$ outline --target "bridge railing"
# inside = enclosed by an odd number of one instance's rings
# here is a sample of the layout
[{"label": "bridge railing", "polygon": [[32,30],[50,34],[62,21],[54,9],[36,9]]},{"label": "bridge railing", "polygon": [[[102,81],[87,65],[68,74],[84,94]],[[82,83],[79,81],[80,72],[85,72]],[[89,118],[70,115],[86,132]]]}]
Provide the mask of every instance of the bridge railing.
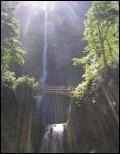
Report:
[{"label": "bridge railing", "polygon": [[72,86],[40,86],[40,85],[36,87],[35,90],[35,94],[48,93],[58,93],[64,95],[68,95],[66,96],[71,95],[71,92],[73,88]]},{"label": "bridge railing", "polygon": [[65,90],[63,89],[68,90],[72,90],[74,88],[71,86],[38,86],[34,88],[37,89],[58,89]]}]

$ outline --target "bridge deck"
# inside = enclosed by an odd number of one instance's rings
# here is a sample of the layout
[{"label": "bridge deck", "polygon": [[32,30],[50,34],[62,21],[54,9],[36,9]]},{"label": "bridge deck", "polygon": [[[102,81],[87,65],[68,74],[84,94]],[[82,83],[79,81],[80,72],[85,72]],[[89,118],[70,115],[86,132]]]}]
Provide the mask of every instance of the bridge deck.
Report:
[{"label": "bridge deck", "polygon": [[73,88],[72,86],[67,86],[69,87],[65,86],[37,86],[35,89],[35,95],[38,95],[44,93],[56,93],[69,96],[71,95],[71,92]]}]

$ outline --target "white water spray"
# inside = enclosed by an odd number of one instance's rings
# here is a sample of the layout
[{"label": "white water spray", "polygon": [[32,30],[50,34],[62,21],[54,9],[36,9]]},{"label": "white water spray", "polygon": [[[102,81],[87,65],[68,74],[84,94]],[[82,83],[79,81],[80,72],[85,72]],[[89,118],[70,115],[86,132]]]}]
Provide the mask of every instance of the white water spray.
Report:
[{"label": "white water spray", "polygon": [[64,125],[62,124],[54,124],[52,125],[48,125],[48,127],[46,129],[45,134],[43,140],[42,148],[41,149],[41,153],[58,153],[62,152],[63,154],[64,150],[63,145],[64,144],[63,137],[64,133],[63,135],[64,131]]}]

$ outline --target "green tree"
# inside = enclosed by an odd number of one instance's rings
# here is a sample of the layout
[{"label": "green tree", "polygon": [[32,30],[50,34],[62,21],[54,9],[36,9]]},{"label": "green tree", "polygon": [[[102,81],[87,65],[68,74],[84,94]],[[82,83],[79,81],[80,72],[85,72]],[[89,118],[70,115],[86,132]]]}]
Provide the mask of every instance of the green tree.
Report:
[{"label": "green tree", "polygon": [[1,4],[1,58],[2,62],[1,66],[2,72],[3,72],[9,69],[11,62],[12,61],[13,61],[19,64],[23,64],[24,60],[23,59],[23,55],[24,53],[21,45],[19,41],[19,33],[18,24],[17,20],[15,16],[14,9],[12,7],[12,2],[6,1],[2,1]]},{"label": "green tree", "polygon": [[73,60],[75,65],[82,63],[85,69],[85,72],[83,76],[84,80],[81,84],[80,83],[76,89],[75,88],[74,94],[78,96],[78,95],[82,95],[87,87],[90,80],[100,73],[103,68],[107,68],[112,65],[113,62],[116,57],[116,54],[118,57],[118,37],[117,37],[119,21],[118,14],[119,14],[119,10],[117,6],[118,3],[115,3],[111,1],[95,1],[91,3],[93,4],[92,5],[86,15],[85,27],[84,38],[87,43],[87,47],[85,48],[87,52],[87,56],[80,59],[78,58],[74,58]]}]

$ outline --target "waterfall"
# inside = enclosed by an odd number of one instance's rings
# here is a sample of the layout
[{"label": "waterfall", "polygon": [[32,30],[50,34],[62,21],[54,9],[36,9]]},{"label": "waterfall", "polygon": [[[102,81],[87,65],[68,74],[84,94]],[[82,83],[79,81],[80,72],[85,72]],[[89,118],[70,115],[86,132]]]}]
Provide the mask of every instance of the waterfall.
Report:
[{"label": "waterfall", "polygon": [[[53,125],[48,125],[46,128],[44,136],[42,143],[41,152],[45,153],[47,152],[51,153],[52,152],[56,153],[57,152],[63,152],[63,145],[64,141],[63,143],[64,135],[64,124],[51,124]],[[46,5],[45,14],[45,19],[44,36],[44,47],[42,61],[42,71],[41,76],[39,80],[40,87],[41,85],[45,85],[47,74],[47,7]],[[42,99],[43,97],[41,96],[37,96],[37,104],[38,110],[41,106]]]},{"label": "waterfall", "polygon": [[64,152],[64,140],[63,142],[64,136],[64,124],[51,124],[53,125],[48,125],[48,127],[46,129],[45,134],[43,140],[42,146],[41,149],[41,153],[48,153],[46,152],[51,153],[57,153]]},{"label": "waterfall", "polygon": [[42,65],[43,69],[42,70],[42,74],[39,81],[40,85],[44,85],[46,80],[47,72],[47,63],[46,65],[47,59],[46,61],[47,57],[47,9],[45,12],[45,22],[44,35],[44,50],[42,60]]},{"label": "waterfall", "polygon": [[[47,8],[45,11],[45,19],[44,34],[44,48],[42,58],[42,72],[39,80],[39,84],[41,85],[45,85],[45,83],[47,75]],[[37,108],[40,108],[41,103],[42,99],[42,96],[37,96]]]}]

